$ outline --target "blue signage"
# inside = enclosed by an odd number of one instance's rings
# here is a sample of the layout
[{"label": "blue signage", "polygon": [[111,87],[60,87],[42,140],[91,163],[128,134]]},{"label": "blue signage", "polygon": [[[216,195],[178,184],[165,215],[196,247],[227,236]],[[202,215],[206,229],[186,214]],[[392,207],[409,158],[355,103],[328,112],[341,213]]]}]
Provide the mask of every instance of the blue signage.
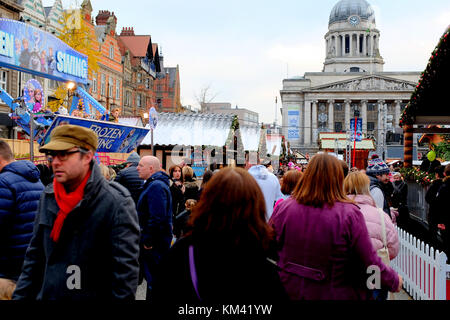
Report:
[{"label": "blue signage", "polygon": [[130,153],[141,144],[143,140],[150,130],[143,128],[128,126],[110,122],[105,122],[66,116],[58,116],[47,131],[44,137],[41,141],[37,141],[42,145],[48,143],[50,140],[50,135],[53,129],[60,125],[68,124],[86,127],[94,131],[98,137],[98,145],[97,152]]},{"label": "blue signage", "polygon": [[7,19],[0,19],[0,66],[16,70],[59,81],[71,81],[86,84],[88,79],[88,60],[87,56],[74,50],[64,42],[53,35],[28,24],[13,20]]},{"label": "blue signage", "polygon": [[298,111],[288,111],[288,139],[290,140],[295,139],[300,139],[299,130],[300,112]]},{"label": "blue signage", "polygon": [[351,119],[350,122],[350,129],[351,141],[355,141],[361,142],[362,140],[362,119],[357,119],[356,134],[356,138],[355,135],[355,119]]}]

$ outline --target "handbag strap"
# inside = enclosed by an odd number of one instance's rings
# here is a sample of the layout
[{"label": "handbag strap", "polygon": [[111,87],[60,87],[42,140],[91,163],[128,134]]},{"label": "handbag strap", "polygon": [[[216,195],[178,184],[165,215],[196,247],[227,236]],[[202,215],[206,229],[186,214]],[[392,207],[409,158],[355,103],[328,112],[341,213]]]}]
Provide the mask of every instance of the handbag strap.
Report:
[{"label": "handbag strap", "polygon": [[202,301],[198,291],[198,281],[195,264],[194,255],[194,249],[193,245],[190,245],[189,248],[189,263],[191,280],[195,291],[197,296],[200,301]]},{"label": "handbag strap", "polygon": [[385,219],[385,212],[380,208],[378,208],[379,213],[380,215],[382,231],[382,238],[384,247],[387,248],[386,232]]}]

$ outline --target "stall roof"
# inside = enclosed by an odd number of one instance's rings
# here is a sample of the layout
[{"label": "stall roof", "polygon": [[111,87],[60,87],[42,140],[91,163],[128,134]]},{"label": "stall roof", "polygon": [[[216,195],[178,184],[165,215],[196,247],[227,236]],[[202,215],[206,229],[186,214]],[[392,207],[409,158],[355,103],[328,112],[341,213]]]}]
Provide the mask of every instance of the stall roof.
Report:
[{"label": "stall roof", "polygon": [[144,127],[141,117],[119,117],[118,123],[126,125],[130,126],[143,127]]},{"label": "stall roof", "polygon": [[261,128],[257,125],[254,125],[250,126],[241,126],[239,130],[240,132],[244,150],[249,151],[257,151],[259,150],[259,146],[261,135]]},{"label": "stall roof", "polygon": [[[369,139],[364,139],[360,142],[356,141],[356,149],[363,150],[375,150],[375,148],[373,140]],[[336,145],[336,140],[333,138],[322,138],[320,141],[321,149],[325,150],[326,149],[335,149]],[[340,149],[344,149],[348,146],[346,145],[349,144],[353,150],[354,143],[350,142],[345,139],[338,139],[338,148]]]},{"label": "stall roof", "polygon": [[[157,125],[153,132],[155,145],[161,145],[172,146],[176,145],[193,146],[224,146],[230,133],[234,117],[233,115],[209,114],[195,114],[173,113],[159,113],[158,118]],[[144,139],[141,145],[151,145],[151,132]],[[146,127],[149,128],[148,124]]]}]

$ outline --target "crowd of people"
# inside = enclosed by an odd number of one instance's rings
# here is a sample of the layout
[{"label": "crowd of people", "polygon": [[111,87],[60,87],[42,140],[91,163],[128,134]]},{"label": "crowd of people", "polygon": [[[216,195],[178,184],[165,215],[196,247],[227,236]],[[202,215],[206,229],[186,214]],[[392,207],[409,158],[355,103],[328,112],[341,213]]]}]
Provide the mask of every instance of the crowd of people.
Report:
[{"label": "crowd of people", "polygon": [[[98,145],[97,137],[91,129],[65,124],[53,130],[50,142],[39,149],[48,156],[51,178],[41,179],[39,170],[30,161],[15,161],[9,146],[0,139],[0,299],[37,300],[135,299],[138,285],[146,281],[146,299],[154,303],[181,303],[270,302],[296,300],[387,300],[389,292],[399,292],[404,281],[389,265],[389,260],[395,258],[399,250],[399,238],[394,226],[402,221],[406,204],[402,175],[394,175],[390,190],[386,186],[390,181],[390,168],[378,157],[371,158],[365,170],[349,169],[345,163],[326,153],[313,156],[306,167],[290,166],[277,177],[258,158],[253,165],[247,158],[245,168],[213,168],[203,174],[201,183],[190,166],[183,163],[163,171],[159,158],[132,153],[126,161],[126,167],[116,174],[98,164],[93,156]],[[439,186],[434,186],[436,201],[433,208],[438,211],[450,189],[450,183],[447,177]],[[379,282],[370,283],[368,270],[374,267],[379,271]],[[435,220],[442,228],[450,225],[440,217]],[[449,166],[443,174],[450,177]]]}]

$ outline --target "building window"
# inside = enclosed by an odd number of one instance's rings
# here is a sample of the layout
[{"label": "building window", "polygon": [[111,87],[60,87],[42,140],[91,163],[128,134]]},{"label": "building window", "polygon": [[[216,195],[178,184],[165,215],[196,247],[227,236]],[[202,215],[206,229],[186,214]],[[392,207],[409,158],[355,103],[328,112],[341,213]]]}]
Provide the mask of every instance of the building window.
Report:
[{"label": "building window", "polygon": [[113,44],[111,44],[109,52],[109,57],[110,59],[114,59],[114,48]]},{"label": "building window", "polygon": [[109,90],[108,95],[109,97],[113,97],[114,95],[114,81],[112,77],[109,77]]},{"label": "building window", "polygon": [[116,82],[116,99],[120,99],[120,80],[117,79]]},{"label": "building window", "polygon": [[104,74],[102,74],[101,77],[101,95],[104,96],[105,96],[105,88],[106,84],[105,81],[106,83],[106,78]]},{"label": "building window", "polygon": [[132,92],[128,91],[126,93],[125,103],[127,106],[131,106],[131,93]]},{"label": "building window", "polygon": [[358,67],[351,67],[350,70],[350,72],[360,72],[360,68]]},{"label": "building window", "polygon": [[149,89],[150,89],[150,78],[147,78],[146,81],[146,88]]},{"label": "building window", "polygon": [[375,123],[373,122],[367,122],[367,130],[370,131],[374,131],[375,129]]},{"label": "building window", "polygon": [[137,83],[142,83],[142,77],[141,73],[137,73]]},{"label": "building window", "polygon": [[3,70],[0,70],[0,88],[6,91],[7,91],[7,81],[8,75],[7,71]]},{"label": "building window", "polygon": [[137,103],[136,103],[138,108],[141,108],[142,104],[142,99],[141,94],[137,94]]},{"label": "building window", "polygon": [[157,105],[159,110],[161,110],[162,106],[162,99],[157,99]]},{"label": "building window", "polygon": [[375,111],[376,109],[376,104],[374,103],[368,103],[367,106],[367,111]]},{"label": "building window", "polygon": [[336,103],[335,106],[335,111],[343,111],[343,109],[342,104],[338,103]]},{"label": "building window", "polygon": [[335,122],[335,132],[342,132],[342,127],[343,129],[342,123],[343,122]]},{"label": "building window", "polygon": [[97,79],[97,74],[95,73],[93,73],[92,90],[93,93],[97,93],[98,88]]}]

